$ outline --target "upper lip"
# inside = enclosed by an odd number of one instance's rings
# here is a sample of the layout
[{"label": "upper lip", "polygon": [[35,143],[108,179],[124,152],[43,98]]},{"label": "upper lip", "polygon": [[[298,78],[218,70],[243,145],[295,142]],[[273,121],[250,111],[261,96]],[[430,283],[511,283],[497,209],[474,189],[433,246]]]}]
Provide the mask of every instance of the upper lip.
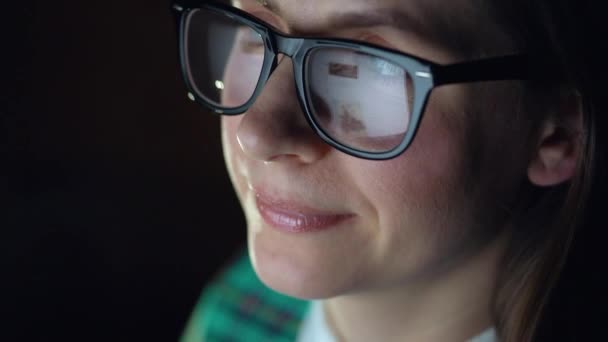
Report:
[{"label": "upper lip", "polygon": [[[288,195],[278,196],[262,188],[258,187],[253,189],[257,201],[260,201],[267,205],[274,207],[286,212],[290,212],[294,214],[309,216],[354,216],[354,213],[338,209],[320,209],[318,204],[313,206],[314,205],[307,204],[314,201],[298,200],[293,199],[300,196]],[[326,206],[320,206],[326,208]]]}]

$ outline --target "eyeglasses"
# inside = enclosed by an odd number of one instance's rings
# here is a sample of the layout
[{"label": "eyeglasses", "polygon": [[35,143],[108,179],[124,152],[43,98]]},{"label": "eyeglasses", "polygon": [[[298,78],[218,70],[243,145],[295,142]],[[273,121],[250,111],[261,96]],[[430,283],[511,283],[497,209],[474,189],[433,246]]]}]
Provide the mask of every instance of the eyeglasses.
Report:
[{"label": "eyeglasses", "polygon": [[298,37],[284,34],[257,18],[231,6],[208,1],[186,1],[173,4],[179,26],[181,67],[190,98],[218,114],[235,115],[247,111],[253,104],[279,62],[278,55],[282,54],[292,59],[294,76],[299,102],[310,126],[324,141],[341,151],[360,158],[382,160],[397,157],[410,145],[415,135],[432,89],[440,85],[469,82],[526,79],[536,72],[526,55],[510,55],[448,65],[442,65],[402,52],[354,40]]}]

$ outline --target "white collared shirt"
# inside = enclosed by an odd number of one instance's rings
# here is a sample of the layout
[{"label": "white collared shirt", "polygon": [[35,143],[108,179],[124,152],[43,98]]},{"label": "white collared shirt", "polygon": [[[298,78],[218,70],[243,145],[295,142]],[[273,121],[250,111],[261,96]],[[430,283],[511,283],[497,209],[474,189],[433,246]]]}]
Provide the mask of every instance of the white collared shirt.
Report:
[{"label": "white collared shirt", "polygon": [[[338,342],[328,326],[323,308],[322,301],[317,300],[312,302],[310,308],[303,321],[297,336],[297,342]],[[489,327],[480,334],[470,339],[468,342],[498,342],[495,329],[493,327]]]}]

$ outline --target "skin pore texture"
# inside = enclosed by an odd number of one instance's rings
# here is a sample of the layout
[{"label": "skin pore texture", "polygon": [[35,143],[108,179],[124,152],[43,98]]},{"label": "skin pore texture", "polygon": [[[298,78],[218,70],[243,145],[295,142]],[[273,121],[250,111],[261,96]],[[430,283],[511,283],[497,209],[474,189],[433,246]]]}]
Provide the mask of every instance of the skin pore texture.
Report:
[{"label": "skin pore texture", "polygon": [[[243,115],[222,118],[222,138],[227,167],[247,219],[249,251],[257,274],[266,285],[285,294],[301,298],[322,299],[330,324],[336,335],[347,341],[464,341],[492,325],[491,302],[498,264],[507,240],[509,209],[530,172],[529,167],[543,136],[537,135],[522,108],[522,86],[515,81],[443,86],[433,90],[417,135],[409,149],[399,157],[386,161],[372,161],[354,158],[332,148],[317,137],[306,121],[296,97],[291,59],[283,58],[254,105]],[[509,40],[473,0],[444,1],[348,0],[281,0],[263,6],[252,0],[240,0],[232,4],[265,20],[285,33],[362,39],[401,50],[440,63],[458,62],[474,55],[490,53],[497,55],[515,52]],[[287,203],[292,207],[349,217],[330,229],[296,233],[274,229],[264,221],[255,203],[259,196],[273,203]],[[381,10],[403,13],[413,20],[407,29],[388,17],[387,24],[362,27],[343,13],[366,14]],[[537,174],[540,182],[546,178],[542,170]],[[552,184],[566,176],[558,174]],[[541,130],[551,134],[551,127]]]}]

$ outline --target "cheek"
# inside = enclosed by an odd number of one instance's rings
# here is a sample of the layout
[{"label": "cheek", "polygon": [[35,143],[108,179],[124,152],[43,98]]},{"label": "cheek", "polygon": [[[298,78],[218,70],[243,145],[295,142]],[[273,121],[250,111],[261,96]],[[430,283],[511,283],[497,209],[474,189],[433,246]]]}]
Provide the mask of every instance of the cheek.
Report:
[{"label": "cheek", "polygon": [[[479,109],[469,104],[469,110],[450,111],[449,108],[466,108],[464,102],[467,98],[473,104],[474,97],[452,91],[441,93],[441,101],[431,100],[416,137],[408,150],[398,158],[383,162],[362,164],[353,175],[361,192],[366,195],[376,212],[378,228],[374,246],[377,256],[376,265],[386,265],[386,269],[396,270],[394,274],[413,275],[438,269],[437,265],[477,250],[498,234],[505,222],[505,205],[517,190],[520,178],[514,163],[504,157],[519,153],[517,144],[505,138],[510,136],[509,130],[515,129],[502,123],[502,117],[513,112],[513,104],[505,103],[485,111],[478,102]],[[479,120],[477,112],[494,121],[490,124]]]},{"label": "cheek", "polygon": [[406,152],[398,158],[382,162],[366,163],[368,169],[364,174],[374,175],[374,177],[360,177],[358,182],[370,196],[375,197],[374,202],[381,203],[380,207],[392,211],[398,212],[404,208],[415,208],[419,210],[432,212],[438,210],[441,203],[449,201],[454,196],[464,190],[466,184],[470,182],[468,169],[469,165],[467,146],[465,139],[465,128],[446,125],[442,114],[428,112],[420,127],[416,138]]},{"label": "cheek", "polygon": [[[464,127],[455,128],[453,124],[446,124],[441,114],[429,112],[420,127],[417,137],[407,151],[402,156],[385,162],[365,163],[357,168],[348,168],[361,171],[353,174],[355,182],[375,211],[377,233],[373,241],[376,269],[392,270],[395,276],[416,276],[435,269],[437,264],[451,257],[455,249],[463,247],[458,245],[467,234],[475,218],[475,208],[469,191],[471,182],[469,154],[467,150],[466,131]],[[380,278],[388,276],[384,273]]]},{"label": "cheek", "polygon": [[223,152],[226,165],[229,175],[234,186],[237,191],[237,195],[240,195],[242,191],[247,185],[244,177],[242,177],[242,173],[246,171],[241,164],[238,156],[241,152],[240,146],[239,146],[236,133],[243,115],[239,115],[237,116],[221,116],[221,132]]},{"label": "cheek", "polygon": [[224,150],[224,155],[231,154],[232,151],[231,149],[233,145],[238,144],[236,137],[236,132],[242,118],[242,115],[238,115],[236,116],[221,116],[221,123],[222,143]]}]

